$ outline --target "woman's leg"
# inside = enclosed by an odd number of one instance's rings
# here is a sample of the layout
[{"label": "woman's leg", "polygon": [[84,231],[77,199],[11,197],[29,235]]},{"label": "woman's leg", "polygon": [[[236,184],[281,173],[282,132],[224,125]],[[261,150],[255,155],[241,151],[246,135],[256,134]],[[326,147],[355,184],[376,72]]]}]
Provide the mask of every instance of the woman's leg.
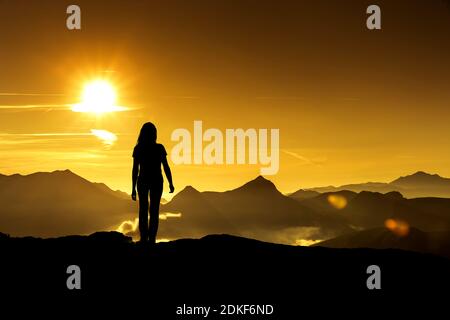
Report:
[{"label": "woman's leg", "polygon": [[149,243],[156,243],[156,237],[158,229],[159,221],[159,212],[161,196],[162,196],[163,186],[162,182],[155,185],[150,188],[150,215],[149,238]]},{"label": "woman's leg", "polygon": [[148,240],[148,212],[149,208],[148,195],[149,191],[147,187],[142,186],[138,186],[139,202],[139,221],[140,241],[143,242],[147,242]]}]

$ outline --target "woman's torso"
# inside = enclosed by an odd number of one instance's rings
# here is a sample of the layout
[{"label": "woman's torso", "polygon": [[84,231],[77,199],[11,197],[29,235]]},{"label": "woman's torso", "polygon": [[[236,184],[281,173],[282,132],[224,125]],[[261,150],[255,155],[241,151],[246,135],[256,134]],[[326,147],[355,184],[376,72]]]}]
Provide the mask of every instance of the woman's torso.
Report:
[{"label": "woman's torso", "polygon": [[133,157],[138,160],[139,164],[139,175],[138,180],[142,182],[159,181],[163,179],[162,176],[161,165],[164,158],[167,154],[163,145],[155,143],[154,144],[144,145],[137,145],[134,149],[133,153]]}]

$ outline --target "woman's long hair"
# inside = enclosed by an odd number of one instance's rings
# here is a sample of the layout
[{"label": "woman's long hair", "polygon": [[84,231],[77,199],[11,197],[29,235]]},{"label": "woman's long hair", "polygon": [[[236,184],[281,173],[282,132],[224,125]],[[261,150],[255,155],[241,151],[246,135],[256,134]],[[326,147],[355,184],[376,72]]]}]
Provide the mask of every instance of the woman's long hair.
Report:
[{"label": "woman's long hair", "polygon": [[137,146],[145,146],[149,145],[154,144],[156,143],[157,135],[157,130],[154,124],[150,122],[146,122],[142,127],[137,141]]}]

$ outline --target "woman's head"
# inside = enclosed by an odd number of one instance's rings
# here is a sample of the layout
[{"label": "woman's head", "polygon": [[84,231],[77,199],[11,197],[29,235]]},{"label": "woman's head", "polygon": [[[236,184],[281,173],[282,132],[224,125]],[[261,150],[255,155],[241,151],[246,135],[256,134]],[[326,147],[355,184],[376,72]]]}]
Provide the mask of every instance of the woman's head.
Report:
[{"label": "woman's head", "polygon": [[141,128],[137,143],[140,145],[145,144],[149,144],[156,143],[157,135],[157,130],[154,124],[150,122],[146,122]]}]

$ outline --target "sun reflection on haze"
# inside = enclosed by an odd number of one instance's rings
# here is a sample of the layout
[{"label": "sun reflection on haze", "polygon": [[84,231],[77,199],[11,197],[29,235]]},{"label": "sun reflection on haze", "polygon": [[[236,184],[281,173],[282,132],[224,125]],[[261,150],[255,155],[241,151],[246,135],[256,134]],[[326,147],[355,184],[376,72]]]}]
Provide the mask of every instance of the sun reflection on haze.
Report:
[{"label": "sun reflection on haze", "polygon": [[116,135],[113,133],[105,130],[91,129],[91,133],[99,139],[106,145],[108,146],[112,146],[117,140],[118,139]]}]

